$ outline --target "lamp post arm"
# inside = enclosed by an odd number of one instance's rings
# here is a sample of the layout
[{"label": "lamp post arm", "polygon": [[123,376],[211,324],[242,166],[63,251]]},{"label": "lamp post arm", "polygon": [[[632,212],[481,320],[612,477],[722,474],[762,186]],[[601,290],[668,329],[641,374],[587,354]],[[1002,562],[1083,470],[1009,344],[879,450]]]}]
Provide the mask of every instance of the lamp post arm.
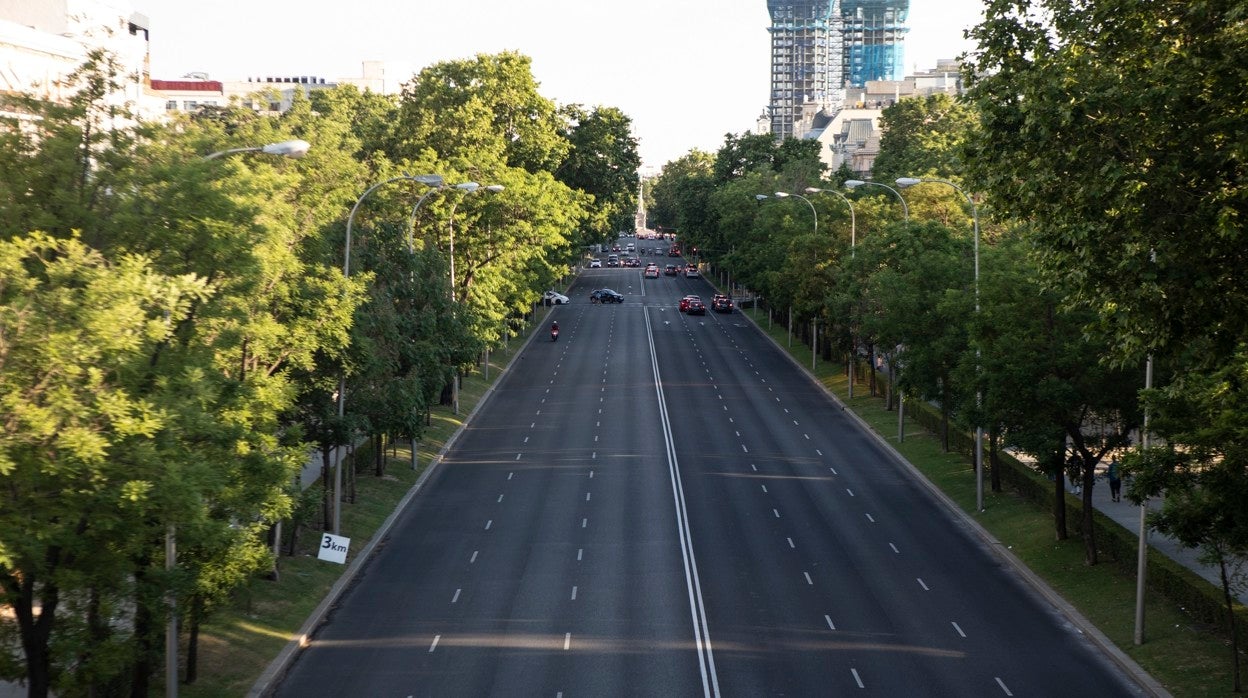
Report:
[{"label": "lamp post arm", "polygon": [[262,147],[243,147],[218,151],[202,157],[203,160],[211,160],[223,156],[236,153],[247,152],[257,152],[262,150]]},{"label": "lamp post arm", "polygon": [[900,192],[892,187],[886,184],[875,182],[871,182],[871,184],[875,184],[889,190],[898,198],[902,205],[903,209],[903,217],[907,222],[909,216],[907,203]]},{"label": "lamp post arm", "polygon": [[817,236],[818,225],[817,216],[817,212],[811,201],[806,197],[795,193],[790,195],[805,201],[811,210],[814,222],[813,231]]},{"label": "lamp post arm", "polygon": [[439,191],[443,188],[442,186],[429,188],[420,198],[414,206],[409,217],[408,236],[408,240],[409,254],[414,253],[414,229],[416,217],[418,210],[428,197],[435,192]]}]

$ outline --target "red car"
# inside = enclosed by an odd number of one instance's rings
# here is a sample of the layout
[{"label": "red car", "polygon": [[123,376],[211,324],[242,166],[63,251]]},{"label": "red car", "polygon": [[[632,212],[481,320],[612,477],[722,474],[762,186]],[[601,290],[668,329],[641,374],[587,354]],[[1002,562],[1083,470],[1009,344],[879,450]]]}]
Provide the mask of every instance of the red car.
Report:
[{"label": "red car", "polygon": [[689,299],[686,311],[687,315],[705,315],[706,311],[706,307],[704,303],[700,298],[695,296],[695,297]]},{"label": "red car", "polygon": [[730,313],[733,309],[733,304],[731,298],[724,294],[715,294],[712,300],[712,309],[721,313]]},{"label": "red car", "polygon": [[702,302],[699,296],[695,295],[688,295],[681,299],[679,306],[679,312],[687,312],[692,301],[696,301],[702,306]]}]

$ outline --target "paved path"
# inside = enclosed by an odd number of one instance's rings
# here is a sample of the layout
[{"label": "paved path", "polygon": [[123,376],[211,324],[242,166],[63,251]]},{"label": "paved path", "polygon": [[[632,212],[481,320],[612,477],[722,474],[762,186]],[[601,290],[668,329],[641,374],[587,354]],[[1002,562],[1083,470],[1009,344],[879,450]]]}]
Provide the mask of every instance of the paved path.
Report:
[{"label": "paved path", "polygon": [[[1151,531],[1148,537],[1149,545],[1210,581],[1216,588],[1221,589],[1220,573],[1216,567],[1202,564],[1198,559],[1199,553],[1198,549],[1186,548],[1173,539]],[[1139,527],[1140,508],[1125,499],[1119,502],[1112,502],[1107,480],[1098,478],[1093,489],[1093,504],[1097,509],[1123,526],[1138,535]],[[1241,603],[1248,605],[1248,587],[1237,595]],[[1157,508],[1159,504],[1153,503],[1152,508]],[[1122,488],[1126,489],[1125,481]]]}]

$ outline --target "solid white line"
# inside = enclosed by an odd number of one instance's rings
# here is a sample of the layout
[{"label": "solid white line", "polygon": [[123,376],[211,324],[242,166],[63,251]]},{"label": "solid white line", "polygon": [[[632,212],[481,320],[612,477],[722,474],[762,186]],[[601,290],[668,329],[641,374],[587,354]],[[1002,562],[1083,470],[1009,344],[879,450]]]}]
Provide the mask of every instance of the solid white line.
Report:
[{"label": "solid white line", "polygon": [[457,603],[460,596],[462,589],[458,587],[455,592],[451,601],[452,604]]},{"label": "solid white line", "polygon": [[824,617],[827,624],[831,630],[835,630],[836,629],[832,621],[829,616],[825,614]]},{"label": "solid white line", "polygon": [[894,544],[890,542],[889,545],[891,549],[892,549],[894,553],[899,554],[899,550]]},{"label": "solid white line", "polygon": [[492,524],[492,519],[486,522],[488,523],[485,526],[485,530],[489,530],[491,528]]},{"label": "solid white line", "polygon": [[795,549],[795,545],[794,542],[791,537],[787,537],[786,539],[791,549]]},{"label": "solid white line", "polygon": [[571,633],[565,633],[565,639],[563,649],[566,650],[570,649],[570,641]]},{"label": "solid white line", "polygon": [[578,587],[573,585],[571,593],[571,600],[576,600]]},{"label": "solid white line", "polygon": [[440,640],[440,634],[435,636],[429,649],[428,652],[431,653],[435,650],[437,645]]},{"label": "solid white line", "polygon": [[809,573],[804,571],[803,574],[808,584],[813,586],[813,582],[809,574]]},{"label": "solid white line", "polygon": [[859,688],[866,688],[862,681],[856,669],[851,669],[852,675]]},{"label": "solid white line", "polygon": [[1013,694],[1006,686],[1002,680],[998,677],[994,677],[996,681],[1001,688],[1007,696],[1013,696]]},{"label": "solid white line", "polygon": [[470,559],[470,564],[476,563],[475,562],[479,553],[479,551],[475,550],[474,550],[472,555]]},{"label": "solid white line", "polygon": [[929,588],[921,578],[916,578],[918,582],[926,592],[931,590]]},{"label": "solid white line", "polygon": [[686,578],[686,585],[698,654],[699,668],[703,685],[703,695],[707,698],[720,696],[713,651],[701,589],[688,521],[688,514],[683,494],[683,485],[675,449],[671,421],[667,409],[648,309],[643,308],[646,320],[646,330],[659,413],[663,433],[677,522],[677,526]]},{"label": "solid white line", "polygon": [[957,622],[952,622],[951,620],[952,625],[957,632],[961,637],[965,638],[967,637],[963,630],[962,630]]}]

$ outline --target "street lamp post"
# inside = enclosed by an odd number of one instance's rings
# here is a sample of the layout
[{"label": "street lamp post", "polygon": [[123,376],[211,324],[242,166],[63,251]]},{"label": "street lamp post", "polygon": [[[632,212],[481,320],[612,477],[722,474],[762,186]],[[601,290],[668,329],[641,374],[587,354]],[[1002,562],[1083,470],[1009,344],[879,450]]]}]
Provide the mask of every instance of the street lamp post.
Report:
[{"label": "street lamp post", "polygon": [[893,193],[898,199],[902,205],[903,209],[903,218],[908,221],[908,206],[903,196],[897,190],[892,187],[882,183],[870,181],[856,180],[845,180],[844,185],[848,188],[853,190],[861,186],[876,186],[884,188]]},{"label": "street lamp post", "polygon": [[[455,265],[454,242],[454,229],[453,224],[455,211],[459,202],[458,198],[453,204],[448,218],[450,281],[450,299],[453,307],[457,302],[455,287]],[[454,414],[459,415],[459,372],[457,367],[452,375],[452,398]],[[479,190],[481,186],[475,182],[466,182],[452,187],[470,194]],[[502,185],[486,185],[485,190],[494,193],[501,192],[506,188]]]},{"label": "street lamp post", "polygon": [[[856,216],[852,202],[839,191],[814,187],[808,187],[804,190],[809,194],[822,193],[833,194],[842,200],[847,206],[851,214],[851,257],[856,257]],[[856,354],[856,343],[851,330],[851,350],[848,365],[848,398],[852,399],[854,395]]]},{"label": "street lamp post", "polygon": [[[413,181],[435,189],[442,184],[442,176],[434,174],[413,176],[406,174],[381,181],[368,188],[357,200],[350,211],[347,221],[344,248],[344,262],[343,269],[344,279],[350,279],[350,260],[353,220],[360,206],[372,192],[384,185],[398,181]],[[341,455],[337,455],[334,469],[332,530],[335,535],[340,535],[341,511]],[[341,424],[345,416],[345,371],[340,371],[337,400],[337,415]]]},{"label": "street lamp post", "polygon": [[[178,651],[176,597],[171,591],[168,599],[169,615],[166,628],[165,694],[169,698],[176,698],[178,691],[178,668],[177,663]],[[236,153],[257,152],[297,159],[302,158],[310,148],[310,143],[302,140],[290,140],[261,146],[228,149],[214,152],[201,158],[205,161]],[[173,572],[176,567],[176,524],[172,523],[167,524],[165,544],[165,567],[167,572]],[[280,540],[280,521],[278,521],[275,540]]]},{"label": "street lamp post", "polygon": [[814,221],[813,232],[817,234],[818,221],[817,220],[817,212],[811,201],[807,198],[798,194],[794,194],[778,191],[774,194],[776,198],[786,198],[791,196],[803,200],[810,207]]},{"label": "street lamp post", "polygon": [[[904,177],[896,179],[896,184],[903,189],[922,183],[937,183],[947,185],[963,195],[972,208],[974,237],[974,279],[975,313],[980,314],[979,269],[979,251],[980,233],[977,207],[972,198],[962,188],[950,181],[942,179]],[[977,509],[983,512],[983,426],[976,426],[975,456]],[[976,397],[977,407],[982,404],[982,392],[977,385]],[[980,348],[976,347],[977,367],[977,376],[979,371]]]}]

